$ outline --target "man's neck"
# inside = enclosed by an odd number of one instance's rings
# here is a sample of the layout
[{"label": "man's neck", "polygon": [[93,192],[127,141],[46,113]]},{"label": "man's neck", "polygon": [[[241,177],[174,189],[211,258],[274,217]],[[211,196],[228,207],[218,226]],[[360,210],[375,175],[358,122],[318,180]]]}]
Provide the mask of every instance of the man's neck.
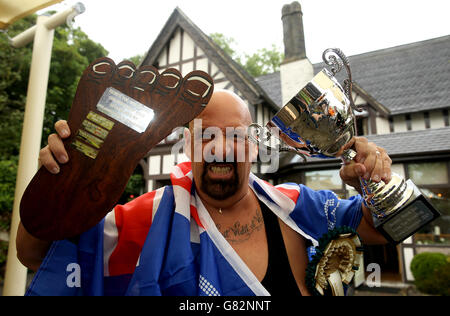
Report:
[{"label": "man's neck", "polygon": [[208,211],[214,220],[214,219],[218,213],[220,216],[229,217],[237,217],[241,213],[243,209],[254,208],[257,203],[257,199],[252,191],[248,185],[241,190],[237,192],[232,196],[226,199],[222,200],[217,200],[200,191],[197,191],[199,196],[203,203],[205,207]]}]

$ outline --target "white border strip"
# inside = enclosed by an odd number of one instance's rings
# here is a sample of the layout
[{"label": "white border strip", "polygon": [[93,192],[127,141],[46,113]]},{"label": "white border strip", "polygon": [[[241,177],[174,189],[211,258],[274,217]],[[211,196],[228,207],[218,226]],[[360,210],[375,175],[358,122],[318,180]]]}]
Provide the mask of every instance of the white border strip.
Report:
[{"label": "white border strip", "polygon": [[103,259],[104,272],[104,276],[109,276],[109,261],[110,257],[117,245],[118,241],[118,231],[115,220],[115,213],[114,209],[106,215],[104,225],[103,251],[104,254]]}]

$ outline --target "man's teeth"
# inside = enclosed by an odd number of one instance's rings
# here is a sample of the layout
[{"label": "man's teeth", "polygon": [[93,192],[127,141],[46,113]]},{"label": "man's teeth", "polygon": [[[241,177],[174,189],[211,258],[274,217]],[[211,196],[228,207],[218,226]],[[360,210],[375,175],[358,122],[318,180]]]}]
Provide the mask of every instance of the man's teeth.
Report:
[{"label": "man's teeth", "polygon": [[212,173],[221,174],[225,174],[231,171],[231,168],[228,166],[222,167],[216,166],[212,166],[211,169],[214,172]]}]

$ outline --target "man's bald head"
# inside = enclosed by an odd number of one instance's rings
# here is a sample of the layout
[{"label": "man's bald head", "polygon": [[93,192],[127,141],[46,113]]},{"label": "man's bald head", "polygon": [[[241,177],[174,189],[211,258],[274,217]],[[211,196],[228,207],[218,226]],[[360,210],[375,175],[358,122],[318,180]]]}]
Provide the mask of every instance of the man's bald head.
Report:
[{"label": "man's bald head", "polygon": [[[209,102],[203,112],[196,119],[202,119],[208,126],[226,126],[230,127],[239,126],[248,126],[253,122],[247,105],[239,96],[232,92],[227,90],[215,90]],[[193,121],[190,124],[190,128],[192,128]],[[225,124],[229,122],[229,126]]]}]

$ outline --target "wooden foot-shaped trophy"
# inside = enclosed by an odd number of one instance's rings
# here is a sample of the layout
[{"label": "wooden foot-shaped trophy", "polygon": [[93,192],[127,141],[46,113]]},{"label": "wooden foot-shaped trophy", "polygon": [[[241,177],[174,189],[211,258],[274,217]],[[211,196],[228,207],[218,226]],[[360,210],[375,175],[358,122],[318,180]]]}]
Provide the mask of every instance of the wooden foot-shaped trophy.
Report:
[{"label": "wooden foot-shaped trophy", "polygon": [[84,72],[80,80],[68,119],[68,124],[72,133],[70,138],[63,141],[70,158],[69,162],[61,166],[60,172],[56,175],[50,173],[44,168],[40,168],[28,186],[21,200],[20,211],[22,224],[29,233],[42,240],[59,240],[77,236],[97,224],[116,204],[124,190],[128,180],[140,160],[157,144],[172,132],[175,127],[182,126],[192,120],[204,109],[213,92],[213,81],[209,75],[201,71],[193,71],[184,77],[175,69],[168,69],[159,74],[157,69],[151,66],[143,66],[138,69],[128,60],[117,65],[109,58],[104,57],[93,62]]}]

